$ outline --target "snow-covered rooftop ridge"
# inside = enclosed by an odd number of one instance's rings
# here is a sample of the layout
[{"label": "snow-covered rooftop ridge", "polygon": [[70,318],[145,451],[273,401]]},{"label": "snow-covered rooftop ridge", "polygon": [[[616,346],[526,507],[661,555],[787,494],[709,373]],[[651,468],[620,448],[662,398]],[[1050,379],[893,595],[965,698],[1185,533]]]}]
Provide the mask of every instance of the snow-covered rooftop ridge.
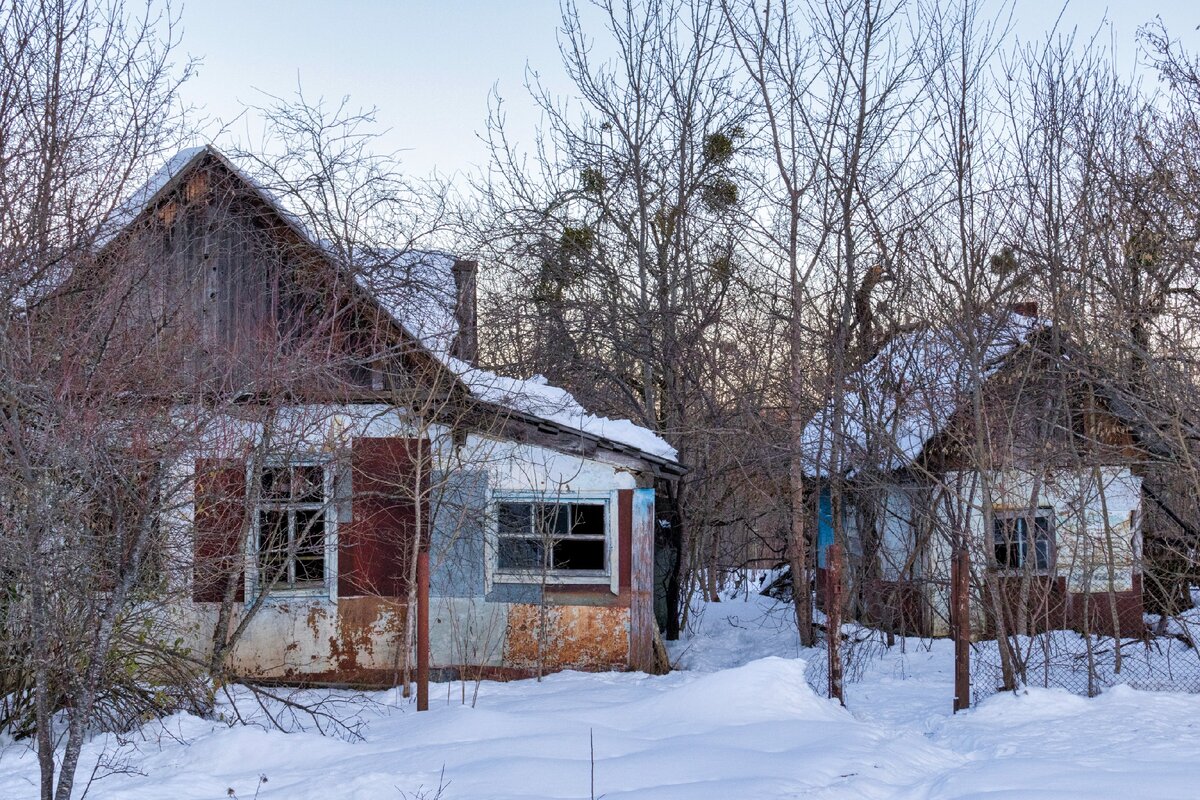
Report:
[{"label": "snow-covered rooftop ridge", "polygon": [[616,420],[591,414],[579,404],[569,392],[549,384],[543,376],[521,379],[502,376],[452,358],[445,358],[444,362],[463,382],[477,399],[555,423],[559,425],[636,449],[646,454],[675,462],[678,456],[676,449],[655,433],[626,419]]},{"label": "snow-covered rooftop ridge", "polygon": [[103,247],[127,226],[132,223],[146,207],[171,181],[174,177],[181,173],[196,159],[209,149],[206,145],[182,149],[173,156],[137,190],[118,206],[104,225],[97,239],[97,247]]},{"label": "snow-covered rooftop ridge", "polygon": [[248,185],[282,218],[318,249],[327,250],[324,244],[296,214],[292,213],[276,194],[221,152],[211,145],[201,145],[183,149],[170,158],[150,179],[118,206],[104,225],[97,239],[97,247],[104,247],[143,212],[175,178],[186,171],[205,155],[213,156]]},{"label": "snow-covered rooftop ridge", "polygon": [[[810,472],[821,476],[833,471],[853,472],[868,466],[892,471],[907,466],[921,454],[926,443],[948,423],[974,380],[988,378],[1000,365],[1005,357],[1048,324],[1046,320],[1013,311],[1005,311],[983,316],[975,322],[975,336],[981,344],[980,358],[974,366],[963,354],[962,331],[949,326],[928,327],[893,337],[871,361],[850,376],[847,382],[839,430],[834,430],[836,413],[832,400],[807,424],[800,443]],[[840,464],[832,464],[832,451],[835,438],[841,449]]]}]

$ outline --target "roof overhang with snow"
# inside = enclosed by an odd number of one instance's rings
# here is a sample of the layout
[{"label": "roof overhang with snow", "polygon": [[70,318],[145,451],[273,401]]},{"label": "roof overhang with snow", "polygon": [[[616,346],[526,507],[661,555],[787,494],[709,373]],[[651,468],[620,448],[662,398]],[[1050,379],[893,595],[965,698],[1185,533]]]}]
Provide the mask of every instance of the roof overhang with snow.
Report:
[{"label": "roof overhang with snow", "polygon": [[[865,469],[892,472],[905,469],[920,458],[926,446],[954,418],[969,387],[992,376],[1012,354],[1049,326],[1050,322],[1021,310],[1010,309],[975,319],[968,337],[960,326],[927,327],[893,336],[875,357],[849,376],[839,406],[831,400],[807,423],[800,442],[807,474],[821,477],[836,474],[852,475]],[[964,354],[966,340],[977,342],[976,358],[968,358]]]}]

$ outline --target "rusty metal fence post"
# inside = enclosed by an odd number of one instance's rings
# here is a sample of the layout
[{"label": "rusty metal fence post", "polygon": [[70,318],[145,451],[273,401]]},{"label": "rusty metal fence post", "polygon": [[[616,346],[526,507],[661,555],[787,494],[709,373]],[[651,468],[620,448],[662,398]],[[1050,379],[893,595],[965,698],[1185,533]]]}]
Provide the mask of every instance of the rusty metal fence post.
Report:
[{"label": "rusty metal fence post", "polygon": [[418,554],[417,573],[417,704],[417,711],[427,711],[429,706],[429,671],[430,653],[429,630],[429,553],[423,547]]},{"label": "rusty metal fence post", "polygon": [[954,712],[970,708],[970,637],[969,582],[970,571],[968,549],[960,546],[955,554],[951,570],[951,623],[955,647]]},{"label": "rusty metal fence post", "polygon": [[829,697],[837,699],[844,706],[843,671],[840,651],[843,585],[843,556],[840,544],[835,543],[829,546],[826,555],[827,566],[825,607],[826,617],[826,635],[828,654],[828,667]]}]

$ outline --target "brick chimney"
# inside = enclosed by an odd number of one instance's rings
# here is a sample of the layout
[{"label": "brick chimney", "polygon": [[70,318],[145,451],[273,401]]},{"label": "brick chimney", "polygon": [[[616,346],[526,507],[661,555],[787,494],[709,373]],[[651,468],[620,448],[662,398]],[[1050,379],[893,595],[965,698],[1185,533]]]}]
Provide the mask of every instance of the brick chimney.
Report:
[{"label": "brick chimney", "polygon": [[477,314],[477,279],[478,261],[459,259],[453,264],[452,273],[456,290],[455,316],[457,324],[457,332],[451,345],[450,356],[473,365],[476,363],[478,351]]}]

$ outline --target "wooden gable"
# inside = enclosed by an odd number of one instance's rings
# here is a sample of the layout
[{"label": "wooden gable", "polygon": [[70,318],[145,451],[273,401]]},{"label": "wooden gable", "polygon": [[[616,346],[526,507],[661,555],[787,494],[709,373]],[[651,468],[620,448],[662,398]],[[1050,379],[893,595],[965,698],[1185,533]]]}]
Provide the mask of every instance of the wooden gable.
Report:
[{"label": "wooden gable", "polygon": [[978,419],[971,399],[964,399],[947,425],[926,443],[918,462],[921,469],[936,472],[974,468],[977,444],[982,443],[986,458],[997,468],[1035,464],[1053,465],[1135,463],[1146,460],[1130,425],[1113,411],[1102,389],[1055,345],[1049,329],[1011,353],[982,386],[982,402]]},{"label": "wooden gable", "polygon": [[[101,252],[92,268],[76,271],[43,310],[49,324],[64,317],[105,315],[130,348],[152,351],[146,365],[146,390],[165,376],[168,384],[155,387],[164,393],[201,387],[207,391],[247,395],[284,393],[307,399],[355,399],[380,387],[382,372],[390,385],[433,380],[443,386],[455,386],[458,381],[321,251],[299,228],[215,152],[206,150],[171,180]],[[111,347],[111,340],[82,345],[94,355],[94,347]]]}]

